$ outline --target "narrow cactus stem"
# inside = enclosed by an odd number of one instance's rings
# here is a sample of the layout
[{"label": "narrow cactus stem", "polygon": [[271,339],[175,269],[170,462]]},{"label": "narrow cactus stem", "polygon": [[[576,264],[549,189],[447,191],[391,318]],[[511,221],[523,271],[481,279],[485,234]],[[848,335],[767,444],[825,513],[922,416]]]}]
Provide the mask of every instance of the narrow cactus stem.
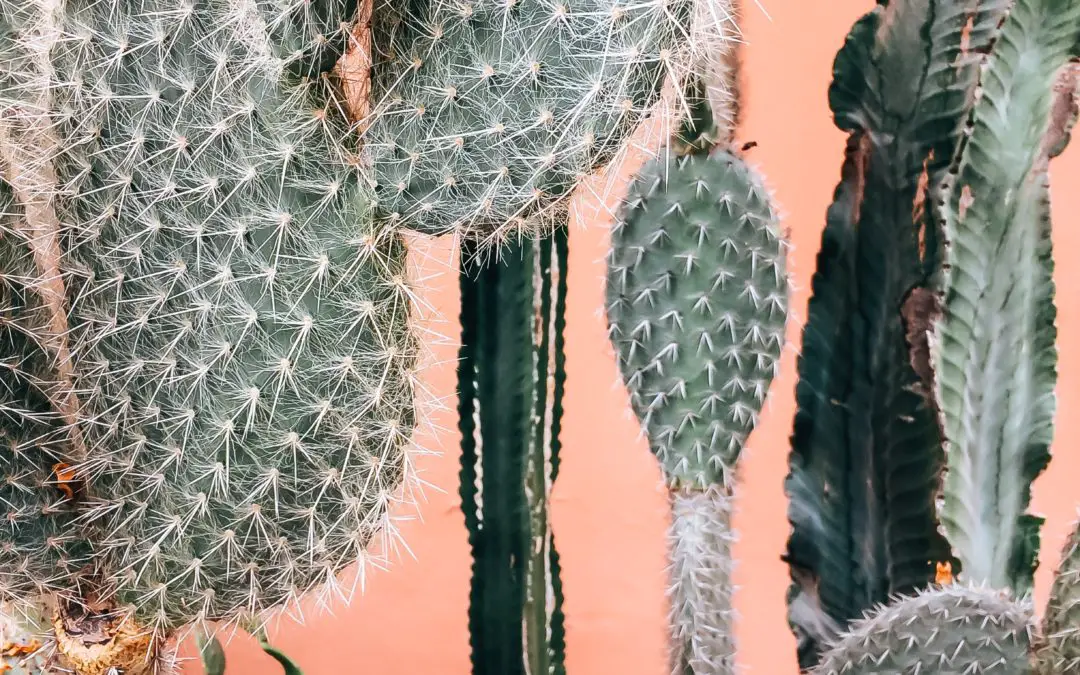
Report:
[{"label": "narrow cactus stem", "polygon": [[474,674],[491,675],[538,673],[556,675],[564,672],[562,598],[548,504],[557,469],[564,371],[561,332],[564,326],[567,234],[562,227],[547,238],[524,241],[500,251],[501,257],[473,264],[467,253],[482,253],[483,245],[474,244],[467,249],[461,272],[462,302],[462,347],[459,365],[459,410],[463,444],[461,495],[474,558],[471,600],[469,614]]},{"label": "narrow cactus stem", "polygon": [[733,567],[732,548],[735,538],[732,522],[734,498],[730,490],[722,486],[712,485],[704,490],[684,489],[671,491],[673,519],[668,532],[668,544],[670,559],[668,596],[671,604],[670,624],[672,633],[671,675],[709,675],[735,672],[736,647],[734,638],[735,618],[732,602],[733,589],[732,578]]},{"label": "narrow cactus stem", "polygon": [[737,463],[747,437],[755,426],[781,354],[787,315],[786,245],[763,183],[741,159],[723,150],[696,150],[680,156],[672,153],[645,166],[631,186],[614,229],[607,278],[607,311],[610,335],[633,408],[664,471],[672,499],[673,521],[670,530],[671,675],[715,675],[735,672],[730,573],[731,510]]}]

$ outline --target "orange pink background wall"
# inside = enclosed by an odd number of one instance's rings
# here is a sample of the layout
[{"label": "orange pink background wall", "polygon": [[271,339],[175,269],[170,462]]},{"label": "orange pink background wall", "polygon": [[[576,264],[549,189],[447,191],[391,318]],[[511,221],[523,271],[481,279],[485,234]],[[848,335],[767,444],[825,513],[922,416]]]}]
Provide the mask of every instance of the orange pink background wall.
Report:
[{"label": "orange pink background wall", "polygon": [[[562,470],[553,494],[553,526],[563,565],[569,675],[665,675],[665,529],[668,517],[658,469],[630,413],[620,386],[601,311],[609,213],[618,193],[617,187],[604,205],[584,188],[577,204],[578,219],[571,223],[567,343],[568,374]],[[782,487],[793,408],[795,354],[825,211],[839,176],[844,138],[832,124],[826,100],[832,60],[854,19],[873,6],[872,0],[743,0],[742,121],[738,139],[759,144],[746,155],[766,177],[793,237],[796,317],[788,336],[792,342],[767,411],[745,454],[737,524],[739,660],[749,675],[795,674],[794,643],[784,621],[787,570],[779,559],[788,531]],[[467,616],[470,559],[457,496],[458,442],[454,413],[448,409],[435,412],[419,443],[442,454],[418,455],[415,462],[428,486],[418,507],[398,514],[405,548],[390,552],[391,570],[368,570],[365,593],[350,605],[306,616],[303,624],[285,622],[270,632],[273,643],[295,659],[307,675],[469,675]],[[1080,245],[1080,144],[1076,143],[1052,165],[1060,345],[1059,415],[1052,466],[1036,484],[1034,509],[1048,516],[1036,600],[1044,602],[1051,572],[1080,498],[1076,482],[1080,461],[1080,403],[1080,267],[1068,258]],[[416,248],[431,331],[448,337],[432,346],[425,378],[432,398],[453,403],[455,378],[457,287],[450,240],[418,241]],[[250,639],[237,639],[228,646],[228,675],[261,675],[279,672]]]}]

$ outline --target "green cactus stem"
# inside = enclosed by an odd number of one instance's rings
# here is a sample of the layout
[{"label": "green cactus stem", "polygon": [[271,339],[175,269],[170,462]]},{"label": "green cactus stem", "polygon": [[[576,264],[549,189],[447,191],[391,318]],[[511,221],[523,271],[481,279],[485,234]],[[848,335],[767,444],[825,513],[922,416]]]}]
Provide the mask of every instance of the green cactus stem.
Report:
[{"label": "green cactus stem", "polygon": [[607,311],[610,335],[633,407],[662,466],[670,488],[674,519],[669,532],[672,651],[672,675],[734,673],[733,613],[731,605],[731,513],[737,460],[763,405],[783,348],[787,311],[786,247],[768,196],[758,177],[738,158],[720,149],[658,159],[647,165],[632,185],[613,231],[607,281]]},{"label": "green cactus stem", "polygon": [[933,198],[931,191],[947,170],[968,111],[980,61],[1008,5],[1007,0],[917,0],[883,3],[856,22],[834,62],[829,101],[838,128],[849,133],[841,179],[826,217],[798,365],[797,405],[786,486],[792,531],[785,554],[794,584],[789,596],[789,621],[798,641],[800,667],[812,667],[821,648],[849,621],[893,595],[925,586],[934,578],[934,563],[950,559],[949,546],[939,531],[935,506],[944,460],[934,405],[925,334],[936,312],[931,278],[939,263],[939,234],[928,207]]},{"label": "green cactus stem", "polygon": [[473,558],[469,619],[473,675],[564,675],[564,637],[560,567],[550,522],[549,497],[559,469],[560,434],[565,373],[564,336],[568,238],[564,227],[539,240],[525,240],[501,250],[498,260],[481,257],[482,244],[467,245],[461,270],[462,310],[462,344],[459,365],[459,421],[462,437],[461,497]]},{"label": "green cactus stem", "polygon": [[[956,167],[946,182],[941,200],[946,256],[940,279],[945,308],[933,334],[933,355],[948,458],[941,522],[968,579],[1025,593],[1031,587],[1037,562],[1040,518],[1027,514],[1031,483],[1047,465],[1052,434],[1057,357],[1048,175],[1048,160],[1064,148],[1074,113],[1075,74],[1069,62],[1076,54],[1080,32],[1080,6],[1064,0],[1016,0],[982,69],[978,98],[967,124],[967,135]],[[1055,87],[1065,69],[1065,87]]]}]

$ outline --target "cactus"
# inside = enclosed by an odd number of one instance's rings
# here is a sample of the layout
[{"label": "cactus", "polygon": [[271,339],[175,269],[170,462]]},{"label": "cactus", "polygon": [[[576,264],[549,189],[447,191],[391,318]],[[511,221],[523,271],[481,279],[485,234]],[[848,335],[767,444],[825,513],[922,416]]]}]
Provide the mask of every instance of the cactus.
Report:
[{"label": "cactus", "polygon": [[[62,594],[56,630],[107,616],[121,633],[138,624],[155,640],[186,624],[213,620],[257,625],[266,612],[291,605],[307,592],[349,596],[334,574],[366,556],[367,543],[389,524],[387,511],[409,466],[403,453],[414,423],[412,383],[416,353],[403,241],[371,218],[371,196],[348,149],[348,130],[334,81],[322,75],[343,51],[352,9],[346,0],[309,3],[203,0],[179,5],[163,0],[3,2],[3,52],[23,52],[22,61],[4,61],[4,82],[23,83],[0,91],[9,181],[4,233],[49,231],[62,250],[61,275],[46,277],[39,257],[30,262],[30,291],[40,292],[45,280],[61,282],[70,359],[51,359],[53,370],[69,366],[72,378],[51,407],[70,395],[80,403],[73,420],[65,416],[61,437],[20,436],[6,471],[16,500],[4,502],[3,555],[21,558],[5,568],[4,599],[23,602],[30,591]],[[58,464],[48,498],[63,505],[59,516],[33,508]],[[72,659],[81,648],[75,636],[65,651]],[[78,664],[84,674],[102,664]]]},{"label": "cactus", "polygon": [[632,404],[669,481],[674,517],[670,532],[673,651],[672,674],[734,672],[730,586],[731,503],[737,459],[763,404],[783,346],[787,307],[786,249],[764,187],[742,160],[720,149],[653,161],[643,169],[631,187],[613,232],[612,251],[608,258],[607,311],[611,337]]},{"label": "cactus", "polygon": [[940,263],[937,227],[927,207],[953,156],[977,76],[978,64],[1008,4],[1003,0],[970,1],[912,0],[883,3],[856,22],[835,60],[829,98],[836,125],[849,134],[841,181],[827,215],[798,366],[797,405],[786,486],[792,530],[785,556],[794,584],[789,596],[789,621],[798,639],[800,667],[811,667],[824,643],[867,608],[926,585],[934,578],[934,562],[951,560],[949,546],[939,531],[935,506],[943,460],[924,336],[936,309],[932,278]]},{"label": "cactus", "polygon": [[855,622],[838,643],[823,655],[814,675],[849,675],[919,672],[956,673],[1005,673],[1012,675],[1034,673],[1034,627],[1030,602],[1017,602],[1001,591],[975,586],[946,585],[896,599],[890,605],[878,608],[866,618]]},{"label": "cactus", "polygon": [[477,258],[484,246],[475,243],[464,252],[461,270],[462,312],[462,345],[459,364],[459,423],[462,434],[461,497],[473,558],[469,619],[473,675],[564,674],[563,612],[559,560],[555,549],[548,508],[551,488],[558,474],[563,391],[565,379],[563,330],[565,323],[567,232],[563,228],[537,241],[525,240],[500,252],[500,259]]},{"label": "cactus", "polygon": [[1050,159],[1064,149],[1075,112],[1076,75],[1068,60],[1076,55],[1080,28],[1080,5],[1060,0],[1016,0],[986,63],[958,163],[943,187],[941,220],[947,248],[940,281],[944,314],[934,327],[932,352],[948,459],[941,522],[968,579],[1024,592],[1030,588],[1037,563],[1040,518],[1027,514],[1031,483],[1047,465],[1052,434],[1057,357],[1047,168]]},{"label": "cactus", "polygon": [[[708,0],[573,0],[478,0],[458,3],[379,3],[374,10],[372,36],[375,54],[372,83],[372,112],[360,123],[365,129],[365,148],[378,185],[380,215],[403,225],[430,234],[453,230],[490,241],[500,241],[521,230],[536,234],[560,219],[560,208],[578,180],[609,161],[657,100],[666,77],[679,87],[715,43],[730,38],[721,26],[724,13],[694,10],[694,3],[710,8],[719,3]],[[701,27],[687,40],[695,11]]]},{"label": "cactus", "polygon": [[1041,626],[1045,644],[1039,655],[1040,672],[1048,675],[1052,673],[1074,673],[1080,671],[1080,521],[1074,527],[1063,548],[1060,562],[1056,571]]}]

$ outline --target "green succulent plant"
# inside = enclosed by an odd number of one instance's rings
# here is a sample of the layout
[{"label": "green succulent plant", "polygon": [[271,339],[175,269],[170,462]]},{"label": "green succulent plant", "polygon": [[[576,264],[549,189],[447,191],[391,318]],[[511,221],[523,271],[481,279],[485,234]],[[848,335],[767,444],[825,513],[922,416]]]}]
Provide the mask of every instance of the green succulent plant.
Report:
[{"label": "green succulent plant", "polygon": [[[788,616],[799,643],[800,666],[818,673],[964,672],[1068,672],[1070,566],[1068,551],[1041,631],[1033,621],[1029,597],[1038,556],[1040,518],[1027,513],[1031,483],[1049,462],[1056,356],[1047,170],[1050,160],[1064,149],[1076,115],[1076,73],[1072,64],[1080,38],[1080,7],[1056,0],[953,3],[911,0],[884,2],[857,22],[835,62],[830,101],[838,126],[850,133],[843,178],[829,213],[804,334],[788,489],[792,530],[786,558],[793,574]],[[935,575],[951,568],[960,586]]]},{"label": "green succulent plant", "polygon": [[783,348],[788,302],[786,245],[763,183],[740,158],[720,148],[678,156],[673,153],[649,163],[634,180],[613,230],[607,277],[607,311],[609,331],[633,408],[668,479],[674,517],[669,534],[673,645],[672,674],[734,672],[733,616],[730,597],[732,496],[737,460],[763,406]]}]

